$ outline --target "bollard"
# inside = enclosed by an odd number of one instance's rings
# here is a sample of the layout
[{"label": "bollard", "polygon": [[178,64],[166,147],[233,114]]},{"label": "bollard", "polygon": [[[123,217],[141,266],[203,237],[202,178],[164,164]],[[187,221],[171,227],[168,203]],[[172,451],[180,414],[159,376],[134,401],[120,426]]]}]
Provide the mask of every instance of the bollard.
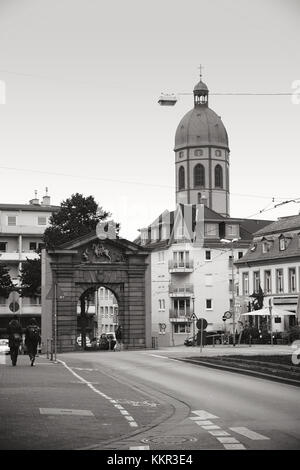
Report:
[{"label": "bollard", "polygon": [[53,361],[53,340],[51,337],[50,342],[50,360]]}]

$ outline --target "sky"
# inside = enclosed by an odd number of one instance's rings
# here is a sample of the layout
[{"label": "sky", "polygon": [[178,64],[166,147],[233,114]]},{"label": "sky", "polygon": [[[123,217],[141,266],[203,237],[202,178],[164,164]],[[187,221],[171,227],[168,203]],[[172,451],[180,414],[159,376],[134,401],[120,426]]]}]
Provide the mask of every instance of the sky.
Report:
[{"label": "sky", "polygon": [[[107,2],[99,0],[0,0],[0,203],[28,203],[37,189],[40,199],[48,186],[52,204],[58,204],[75,192],[94,196],[99,205],[112,213],[112,218],[121,224],[121,236],[133,240],[138,234],[138,228],[149,225],[164,209],[175,209],[174,140],[176,129],[183,115],[193,107],[192,91],[199,78],[199,64],[203,65],[203,80],[210,90],[209,105],[221,118],[228,132],[230,151],[230,214],[234,217],[254,217],[272,220],[300,212],[300,203],[284,204],[274,209],[261,212],[289,199],[300,198],[299,172],[300,126],[300,2],[296,0],[159,0],[118,0]],[[178,94],[178,103],[173,107],[160,107],[157,102],[161,92]],[[244,93],[294,93],[290,95],[269,96],[213,95],[213,93]]]}]

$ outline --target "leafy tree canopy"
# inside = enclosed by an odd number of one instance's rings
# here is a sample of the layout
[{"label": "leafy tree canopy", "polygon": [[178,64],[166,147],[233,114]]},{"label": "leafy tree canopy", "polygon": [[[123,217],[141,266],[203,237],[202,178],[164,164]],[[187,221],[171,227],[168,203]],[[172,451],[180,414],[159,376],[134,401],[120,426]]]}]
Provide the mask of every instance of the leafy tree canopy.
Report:
[{"label": "leafy tree canopy", "polygon": [[27,261],[22,264],[21,275],[20,274],[21,284],[21,288],[20,293],[21,297],[33,297],[41,295],[41,258],[31,260],[27,258]]},{"label": "leafy tree canopy", "polygon": [[82,194],[76,193],[61,203],[61,207],[59,211],[53,214],[50,218],[50,226],[45,230],[43,239],[46,249],[53,249],[67,242],[90,233],[94,231],[99,221],[105,221],[110,214],[110,213],[98,206],[93,196],[84,197]]},{"label": "leafy tree canopy", "polygon": [[9,271],[4,265],[0,264],[0,296],[6,298],[8,298],[11,291],[15,290],[15,287],[12,281],[10,276]]}]

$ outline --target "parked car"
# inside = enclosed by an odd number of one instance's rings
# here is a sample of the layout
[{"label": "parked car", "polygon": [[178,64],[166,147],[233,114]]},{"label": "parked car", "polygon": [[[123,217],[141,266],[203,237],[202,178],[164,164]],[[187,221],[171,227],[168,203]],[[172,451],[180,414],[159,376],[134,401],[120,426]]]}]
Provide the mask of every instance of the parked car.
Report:
[{"label": "parked car", "polygon": [[3,354],[8,355],[10,352],[9,344],[9,340],[7,339],[0,339],[0,354]]},{"label": "parked car", "polygon": [[[226,344],[226,336],[225,336],[223,331],[221,330],[217,330],[213,331],[210,331],[206,332],[206,330],[203,335],[203,345],[208,344],[206,345],[219,344]],[[194,337],[192,336],[187,337],[183,344],[186,346],[193,346],[193,342],[196,346],[197,344],[197,333]],[[199,344],[199,339],[198,342]]]}]

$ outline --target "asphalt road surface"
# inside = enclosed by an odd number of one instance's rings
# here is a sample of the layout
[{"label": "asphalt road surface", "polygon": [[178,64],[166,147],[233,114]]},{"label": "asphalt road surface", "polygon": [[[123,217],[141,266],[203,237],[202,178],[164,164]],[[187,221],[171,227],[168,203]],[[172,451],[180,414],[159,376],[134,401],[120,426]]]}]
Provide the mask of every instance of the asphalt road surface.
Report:
[{"label": "asphalt road surface", "polygon": [[300,450],[300,393],[297,387],[253,377],[199,366],[178,361],[172,357],[172,351],[166,355],[156,351],[138,351],[73,353],[58,355],[59,363],[54,365],[44,357],[38,358],[36,367],[31,368],[27,356],[20,357],[17,367],[12,367],[7,360],[0,364],[0,449],[20,449],[145,450],[200,450],[287,449]]}]

